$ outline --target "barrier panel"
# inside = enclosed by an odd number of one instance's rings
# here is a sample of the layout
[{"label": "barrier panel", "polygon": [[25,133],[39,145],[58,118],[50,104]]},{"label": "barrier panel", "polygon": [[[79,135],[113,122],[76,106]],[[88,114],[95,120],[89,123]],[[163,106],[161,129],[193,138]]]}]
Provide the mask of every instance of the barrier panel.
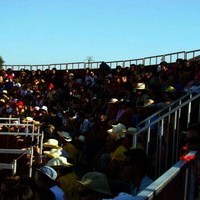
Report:
[{"label": "barrier panel", "polygon": [[145,120],[142,127],[140,123],[140,126],[137,132],[133,134],[133,147],[136,147],[139,142],[142,142],[149,158],[151,162],[150,165],[151,169],[150,170],[152,174],[151,175],[155,178],[159,177],[161,174],[167,170],[178,160],[180,151],[180,142],[182,134],[180,133],[188,127],[190,123],[197,123],[199,119],[199,115],[200,105],[199,106],[200,98],[200,94],[196,93],[190,93],[188,97],[186,94],[183,98],[187,97],[185,101],[182,102],[182,99],[179,99],[174,106],[168,107],[169,111],[165,112],[160,115],[153,115],[148,118],[146,122]]},{"label": "barrier panel", "polygon": [[[13,123],[13,121],[16,121],[16,118],[0,118],[0,121],[4,121],[4,123],[0,123],[1,126],[6,127],[5,130],[1,131],[0,134],[0,142],[1,140],[0,149],[0,170],[2,170],[7,169],[12,170],[12,175],[15,175],[18,171],[19,169],[17,168],[19,160],[20,162],[23,156],[25,156],[29,155],[26,160],[27,163],[28,161],[27,169],[29,177],[33,176],[32,175],[32,168],[34,152],[34,146],[39,147],[40,149],[40,154],[42,157],[43,137],[43,133],[40,132],[40,125],[36,125],[32,123],[26,123],[22,124],[18,118],[18,123]],[[24,174],[25,172],[25,166],[22,167]],[[12,128],[14,127],[15,129]]]},{"label": "barrier panel", "polygon": [[163,174],[145,189],[136,196],[141,198],[139,199],[150,200],[178,200],[194,200],[198,194],[197,173],[197,164],[198,160],[196,151],[191,151],[184,157],[185,159],[179,161]]},{"label": "barrier panel", "polygon": [[[190,59],[200,55],[200,49],[196,49],[198,50],[187,51],[183,51],[171,53],[152,56],[141,58],[125,60],[113,61],[106,61],[107,64],[112,68],[116,68],[116,66],[120,65],[123,67],[128,67],[132,64],[138,65],[141,64],[147,66],[153,65],[157,65],[162,61],[166,61],[170,63],[174,62],[178,59]],[[39,69],[43,71],[46,69],[51,69],[55,68],[58,70],[66,70],[83,69],[87,68],[94,69],[98,69],[102,61],[98,61],[96,62],[83,62],[65,63],[51,64],[31,65],[24,65],[26,64],[20,65],[3,65],[3,68],[6,70],[10,68],[10,69],[18,71],[22,69],[32,70],[36,70]]]}]

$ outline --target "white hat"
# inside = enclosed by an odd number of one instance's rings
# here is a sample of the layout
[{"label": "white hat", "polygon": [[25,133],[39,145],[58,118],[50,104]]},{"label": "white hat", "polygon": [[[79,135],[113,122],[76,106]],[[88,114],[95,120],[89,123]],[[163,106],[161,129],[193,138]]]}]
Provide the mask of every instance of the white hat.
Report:
[{"label": "white hat", "polygon": [[114,104],[112,103],[117,103],[118,101],[118,99],[116,98],[111,98],[109,102],[107,103]]},{"label": "white hat", "polygon": [[62,131],[60,131],[56,132],[68,142],[71,142],[72,140],[72,138],[68,132]]},{"label": "white hat", "polygon": [[26,117],[25,121],[28,122],[33,122],[33,118],[31,117]]},{"label": "white hat", "polygon": [[120,123],[116,124],[118,125],[112,125],[112,129],[107,130],[107,131],[111,136],[112,137],[117,141],[118,140],[125,137],[126,132],[127,134],[126,126]]},{"label": "white hat", "polygon": [[53,158],[48,161],[47,165],[53,167],[69,167],[74,165],[68,162],[66,157],[60,156],[59,157]]},{"label": "white hat", "polygon": [[58,140],[54,139],[48,139],[48,141],[43,144],[44,147],[51,148],[61,149],[61,148],[58,144]]},{"label": "white hat", "polygon": [[9,92],[7,90],[3,90],[2,93],[7,94]]},{"label": "white hat", "polygon": [[61,149],[53,149],[55,148],[51,149],[50,151],[43,151],[44,154],[51,158],[56,158],[62,155],[62,153]]},{"label": "white hat", "polygon": [[140,90],[145,90],[145,88],[146,88],[144,83],[137,83],[137,87],[136,85],[135,89]]},{"label": "white hat", "polygon": [[42,105],[41,110],[48,111],[48,110],[47,106],[43,106]]},{"label": "white hat", "polygon": [[21,83],[16,83],[15,86],[20,88],[21,87]]}]

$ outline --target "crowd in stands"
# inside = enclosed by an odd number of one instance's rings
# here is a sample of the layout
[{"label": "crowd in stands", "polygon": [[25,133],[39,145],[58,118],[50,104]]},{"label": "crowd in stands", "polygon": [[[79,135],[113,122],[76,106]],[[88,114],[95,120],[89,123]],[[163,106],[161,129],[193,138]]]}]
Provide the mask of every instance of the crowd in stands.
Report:
[{"label": "crowd in stands", "polygon": [[[198,62],[190,62],[186,60],[178,59],[175,63],[171,64],[164,61],[155,66],[131,65],[127,67],[118,66],[113,70],[103,61],[98,69],[89,69],[60,71],[55,68],[42,71],[21,69],[17,72],[11,69],[5,70],[0,70],[0,117],[20,118],[20,123],[34,123],[36,130],[39,126],[44,135],[43,152],[41,157],[39,147],[34,146],[34,158],[32,178],[25,176],[26,162],[18,166],[23,170],[13,177],[3,174],[4,170],[0,170],[1,185],[0,200],[60,199],[74,200],[123,199],[136,199],[135,195],[144,189],[154,180],[148,172],[148,159],[142,142],[137,144],[137,148],[132,148],[132,134],[137,131],[136,127],[139,122],[154,112],[168,105],[176,99],[182,96],[189,88],[200,86],[200,67]],[[30,146],[29,138],[12,136],[8,141],[6,136],[0,134],[0,148],[11,148],[15,146],[19,148],[25,148]],[[23,132],[25,127],[0,125],[0,132]]]}]

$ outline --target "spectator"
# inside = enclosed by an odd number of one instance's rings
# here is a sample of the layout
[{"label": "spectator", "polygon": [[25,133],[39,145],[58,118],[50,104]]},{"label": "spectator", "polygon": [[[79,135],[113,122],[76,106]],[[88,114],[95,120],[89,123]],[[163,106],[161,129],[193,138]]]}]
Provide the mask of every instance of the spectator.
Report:
[{"label": "spectator", "polygon": [[62,200],[66,200],[65,194],[63,190],[59,187],[57,181],[56,181],[58,173],[51,167],[47,166],[42,166],[44,167],[39,168],[36,173],[35,176],[35,180],[39,190],[38,195],[40,200],[47,200],[45,199],[52,200],[58,200],[56,199]]},{"label": "spectator", "polygon": [[144,150],[139,148],[135,148],[137,149],[132,149],[124,153],[125,159],[124,157],[123,173],[124,177],[127,181],[130,187],[130,194],[135,195],[136,195],[141,191],[143,190],[149,185],[153,182],[150,177],[146,174],[148,173],[147,169],[148,165],[147,160],[147,156]]},{"label": "spectator", "polygon": [[111,194],[108,182],[105,174],[98,172],[89,172],[84,175],[80,181],[77,181],[78,185],[77,183],[78,200],[98,200],[103,198],[107,198],[111,197]]}]

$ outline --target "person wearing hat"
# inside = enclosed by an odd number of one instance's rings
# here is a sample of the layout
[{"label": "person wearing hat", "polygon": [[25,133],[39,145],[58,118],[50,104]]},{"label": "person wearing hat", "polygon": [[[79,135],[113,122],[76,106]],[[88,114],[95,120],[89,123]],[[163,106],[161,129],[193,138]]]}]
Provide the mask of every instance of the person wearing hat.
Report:
[{"label": "person wearing hat", "polygon": [[35,174],[35,181],[38,187],[38,198],[41,200],[66,200],[66,197],[64,191],[58,186],[57,179],[58,174],[57,173],[52,167],[46,165],[38,169],[37,170]]},{"label": "person wearing hat", "polygon": [[112,128],[107,130],[108,135],[107,140],[107,149],[109,153],[110,158],[110,162],[108,164],[106,169],[105,170],[106,175],[107,173],[108,178],[113,179],[117,179],[121,177],[121,172],[122,166],[124,159],[124,152],[128,150],[128,146],[127,148],[124,144],[124,142],[126,135],[127,130],[125,125],[119,123],[115,125],[112,125]]},{"label": "person wearing hat", "polygon": [[67,200],[75,200],[77,199],[76,186],[76,181],[78,180],[78,176],[77,175],[74,171],[74,165],[69,162],[68,161],[66,157],[60,156],[59,157],[53,158],[48,161],[47,165],[53,168],[57,171],[58,175],[57,182],[58,180],[59,185],[63,190],[64,191],[67,198]]},{"label": "person wearing hat", "polygon": [[64,131],[57,131],[58,134],[60,138],[62,145],[63,150],[69,155],[70,159],[70,161],[74,163],[75,165],[76,163],[76,159],[78,151],[78,150],[72,142],[72,138],[68,132]]},{"label": "person wearing hat", "polygon": [[112,197],[112,196],[107,178],[105,174],[104,173],[96,172],[88,172],[82,177],[80,181],[77,181],[77,186],[78,200],[99,200],[99,199]]},{"label": "person wearing hat", "polygon": [[145,83],[141,82],[138,82],[135,88],[134,88],[136,92],[136,106],[143,106],[145,101],[150,98],[149,94],[147,92]]}]

